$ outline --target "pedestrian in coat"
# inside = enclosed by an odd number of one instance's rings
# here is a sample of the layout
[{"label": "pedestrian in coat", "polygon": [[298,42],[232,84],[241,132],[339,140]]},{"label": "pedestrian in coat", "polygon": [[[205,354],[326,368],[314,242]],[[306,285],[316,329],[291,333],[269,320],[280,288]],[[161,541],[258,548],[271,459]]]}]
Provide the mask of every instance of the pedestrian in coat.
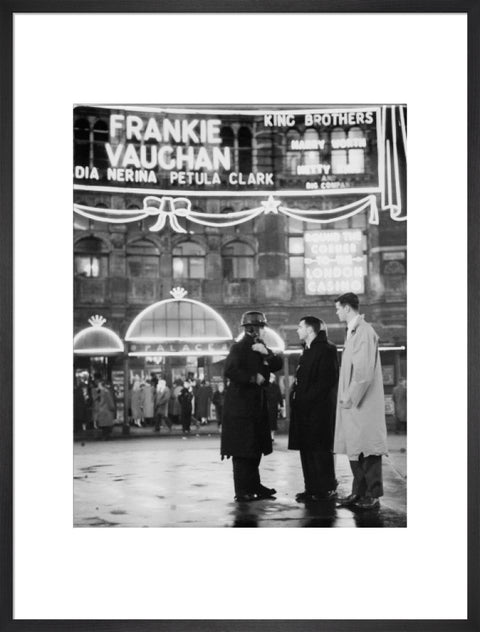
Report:
[{"label": "pedestrian in coat", "polygon": [[104,380],[99,380],[96,389],[97,393],[96,393],[98,405],[97,412],[97,422],[98,426],[102,431],[102,436],[104,439],[108,439],[112,431],[115,418],[115,402],[110,390],[106,386]]},{"label": "pedestrian in coat", "polygon": [[406,431],[407,415],[407,397],[406,380],[405,378],[401,378],[397,386],[393,390],[392,397],[394,405],[395,429],[396,434],[402,431]]},{"label": "pedestrian in coat", "polygon": [[87,375],[87,379],[82,377],[75,388],[74,395],[74,428],[75,432],[85,431],[91,422],[92,414],[92,400]]},{"label": "pedestrian in coat", "polygon": [[164,423],[171,432],[172,425],[168,415],[168,406],[171,395],[171,391],[164,379],[160,379],[158,383],[155,399],[155,426],[154,430],[157,432],[160,431],[160,426]]},{"label": "pedestrian in coat", "polygon": [[338,362],[336,346],[327,339],[327,334],[325,322],[313,316],[306,316],[301,319],[297,329],[298,335],[303,344],[303,351],[297,367],[294,384],[291,394],[290,407],[291,415],[289,431],[289,449],[299,450],[305,486],[305,490],[296,495],[297,502],[308,502],[320,500],[333,500],[336,496],[336,485],[333,449],[338,378]]},{"label": "pedestrian in coat", "polygon": [[192,385],[186,380],[178,396],[178,400],[180,407],[180,420],[182,427],[183,434],[189,434],[191,425],[192,417],[192,408],[193,392]]},{"label": "pedestrian in coat", "polygon": [[263,329],[267,322],[264,313],[251,311],[242,315],[241,324],[245,329],[245,336],[232,345],[225,362],[225,377],[229,382],[226,390],[223,416],[221,442],[221,457],[232,457],[235,499],[240,502],[273,497],[276,491],[262,485],[260,481],[259,467],[262,454],[267,455],[272,452],[272,443],[265,390],[268,385],[271,371],[278,371],[282,366],[282,357],[275,356],[262,340]]},{"label": "pedestrian in coat", "polygon": [[134,425],[142,427],[143,416],[144,394],[143,390],[141,388],[139,375],[135,375],[130,395],[130,407]]},{"label": "pedestrian in coat", "polygon": [[340,369],[334,451],[348,455],[353,476],[352,493],[338,504],[360,510],[378,508],[379,498],[383,495],[382,456],[387,454],[385,410],[383,383],[378,341],[378,337],[372,326],[365,321],[364,316],[359,314],[359,299],[354,293],[345,293],[335,300],[336,312],[340,321],[347,323],[347,336]]},{"label": "pedestrian in coat", "polygon": [[213,392],[211,387],[208,381],[203,380],[196,390],[195,393],[195,418],[200,421],[200,425],[206,425],[208,422],[210,407],[212,402]]},{"label": "pedestrian in coat", "polygon": [[217,386],[215,391],[213,394],[212,401],[215,407],[216,419],[218,428],[220,428],[222,424],[223,414],[225,395],[225,387],[223,382],[220,382]]},{"label": "pedestrian in coat", "polygon": [[171,396],[169,401],[168,410],[169,419],[172,424],[178,424],[181,410],[178,398],[183,388],[183,380],[177,378],[174,383],[171,392]]},{"label": "pedestrian in coat", "polygon": [[154,408],[155,400],[156,388],[151,382],[151,380],[147,380],[143,389],[143,412],[144,420],[146,425],[151,425],[153,421],[154,415]]}]

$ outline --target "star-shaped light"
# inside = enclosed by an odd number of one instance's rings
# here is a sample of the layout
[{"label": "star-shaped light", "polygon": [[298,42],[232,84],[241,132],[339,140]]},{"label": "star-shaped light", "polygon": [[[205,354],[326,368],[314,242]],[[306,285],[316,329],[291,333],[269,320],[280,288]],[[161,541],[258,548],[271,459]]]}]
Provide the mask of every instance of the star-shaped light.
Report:
[{"label": "star-shaped light", "polygon": [[264,208],[264,213],[266,214],[275,213],[273,214],[278,214],[278,206],[280,205],[280,201],[275,201],[272,195],[270,195],[267,201],[262,201],[261,204]]},{"label": "star-shaped light", "polygon": [[187,294],[188,293],[184,288],[178,287],[174,287],[170,292],[170,293],[174,299],[178,300],[184,298]]}]

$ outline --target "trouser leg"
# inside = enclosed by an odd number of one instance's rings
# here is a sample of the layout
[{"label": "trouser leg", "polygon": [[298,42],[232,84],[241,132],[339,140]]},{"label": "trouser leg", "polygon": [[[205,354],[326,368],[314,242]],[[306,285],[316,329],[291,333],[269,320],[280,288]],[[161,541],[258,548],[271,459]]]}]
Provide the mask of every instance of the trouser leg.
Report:
[{"label": "trouser leg", "polygon": [[238,496],[256,493],[260,484],[259,467],[261,456],[253,458],[232,457],[235,495]]},{"label": "trouser leg", "polygon": [[366,497],[377,498],[383,495],[382,461],[380,455],[370,455],[365,457],[361,453],[358,461],[350,461],[351,470],[353,475],[352,494]]},{"label": "trouser leg", "polygon": [[315,451],[305,450],[301,450],[300,454],[305,484],[305,491],[310,494],[320,495],[325,494],[336,489],[336,483],[334,467],[334,458],[333,453],[321,450]]}]

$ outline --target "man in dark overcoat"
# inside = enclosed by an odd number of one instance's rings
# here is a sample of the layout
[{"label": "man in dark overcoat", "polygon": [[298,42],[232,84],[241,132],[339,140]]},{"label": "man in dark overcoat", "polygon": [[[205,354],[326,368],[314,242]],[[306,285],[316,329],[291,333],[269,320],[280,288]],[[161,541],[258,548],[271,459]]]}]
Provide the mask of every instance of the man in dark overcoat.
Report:
[{"label": "man in dark overcoat", "polygon": [[264,313],[252,311],[242,315],[241,325],[245,330],[244,336],[232,345],[226,360],[224,375],[228,383],[225,395],[221,441],[221,457],[232,457],[235,494],[235,500],[242,502],[273,497],[276,491],[263,486],[260,481],[259,466],[262,454],[266,455],[272,453],[272,448],[266,391],[269,383],[270,373],[282,369],[282,358],[273,354],[262,341],[262,331],[267,322]]},{"label": "man in dark overcoat", "polygon": [[300,320],[297,331],[304,348],[299,360],[291,396],[289,438],[288,449],[299,450],[305,485],[305,490],[295,496],[298,502],[335,499],[337,482],[335,478],[333,449],[338,379],[338,359],[336,346],[327,339],[326,324],[321,320],[312,316],[306,316]]}]

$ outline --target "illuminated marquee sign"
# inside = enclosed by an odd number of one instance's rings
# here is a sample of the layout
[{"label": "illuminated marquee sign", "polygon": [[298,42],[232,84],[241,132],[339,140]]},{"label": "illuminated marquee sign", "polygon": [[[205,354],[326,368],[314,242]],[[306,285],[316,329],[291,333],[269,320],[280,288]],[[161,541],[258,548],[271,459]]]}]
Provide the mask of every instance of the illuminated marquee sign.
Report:
[{"label": "illuminated marquee sign", "polygon": [[74,183],[79,187],[135,190],[140,193],[149,192],[196,195],[206,195],[216,192],[228,193],[283,192],[314,195],[338,193],[374,193],[380,190],[380,170],[378,144],[380,124],[380,107],[307,109],[291,111],[194,110],[163,108],[113,108],[78,106],[75,110],[74,148],[75,152]]},{"label": "illuminated marquee sign", "polygon": [[367,258],[364,252],[364,236],[361,230],[349,229],[345,230],[331,230],[309,231],[304,233],[305,291],[307,295],[338,295],[349,291],[359,294],[365,293],[364,280],[367,269]]}]

